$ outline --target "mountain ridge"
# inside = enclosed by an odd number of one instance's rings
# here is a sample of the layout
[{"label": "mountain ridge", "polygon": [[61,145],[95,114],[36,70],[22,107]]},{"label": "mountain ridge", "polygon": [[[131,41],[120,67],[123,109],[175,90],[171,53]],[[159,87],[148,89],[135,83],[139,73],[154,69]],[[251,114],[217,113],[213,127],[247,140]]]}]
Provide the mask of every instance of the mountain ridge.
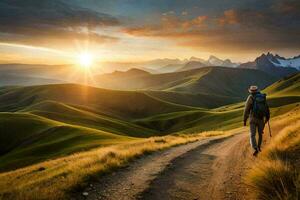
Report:
[{"label": "mountain ridge", "polygon": [[276,54],[275,57],[272,53],[268,52],[267,54],[263,54],[255,59],[256,60],[252,61],[239,65],[238,68],[245,68],[256,69],[261,70],[267,73],[272,74],[279,77],[282,77],[290,75],[299,71],[300,67],[300,58],[298,57],[287,59]]}]

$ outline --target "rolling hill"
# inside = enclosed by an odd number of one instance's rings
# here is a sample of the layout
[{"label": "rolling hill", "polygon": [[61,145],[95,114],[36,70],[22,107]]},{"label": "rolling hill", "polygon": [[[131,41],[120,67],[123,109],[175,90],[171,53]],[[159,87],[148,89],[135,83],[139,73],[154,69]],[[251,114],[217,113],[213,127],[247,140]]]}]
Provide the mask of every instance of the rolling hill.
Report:
[{"label": "rolling hill", "polygon": [[165,91],[160,91],[148,90],[150,91],[145,91],[145,93],[153,97],[169,102],[177,104],[195,107],[208,108],[214,108],[229,104],[231,104],[243,100],[243,98],[239,97],[233,97],[216,95],[208,94],[194,94],[181,92]]},{"label": "rolling hill", "polygon": [[246,97],[246,89],[252,84],[256,84],[262,89],[278,79],[259,70],[243,69],[223,67],[202,67],[204,68],[179,72],[160,74],[152,74],[143,72],[135,73],[135,76],[132,75],[132,71],[123,72],[121,77],[119,73],[115,73],[103,75],[96,77],[97,84],[99,87],[125,90],[148,90],[171,91],[181,92],[195,94],[206,94],[219,96],[242,97]]},{"label": "rolling hill", "polygon": [[[31,86],[23,87],[0,87],[0,127],[1,131],[0,138],[0,172],[21,167],[48,159],[54,158],[104,145],[108,145],[135,140],[139,138],[176,133],[190,133],[209,130],[226,130],[240,126],[243,109],[243,103],[238,103],[216,108],[221,105],[241,100],[235,97],[235,91],[227,90],[226,94],[232,94],[232,98],[210,94],[196,94],[168,91],[125,91],[111,90],[73,84],[60,84],[56,85]],[[272,115],[277,115],[292,109],[299,104],[300,99],[299,90],[299,74],[275,82],[265,90],[268,94],[269,103],[271,107]],[[233,69],[228,72],[227,68],[203,68],[204,70],[195,70],[197,79],[190,84],[186,84],[186,89],[196,84],[199,88],[206,87],[207,91],[212,91],[213,87],[201,81],[206,80],[212,80],[219,85],[222,81],[227,80],[226,84],[234,84],[228,79],[235,73],[253,78],[270,77],[264,73],[253,70],[237,70]],[[218,72],[224,76],[217,81]],[[140,72],[136,71],[133,77],[140,76]],[[192,76],[189,70],[184,74]],[[240,80],[244,85],[249,82]],[[212,73],[217,73],[215,78]],[[224,86],[217,88],[222,90]],[[173,73],[167,75],[172,77]],[[228,75],[224,75],[226,71]]]},{"label": "rolling hill", "polygon": [[273,96],[288,96],[286,95],[293,96],[299,96],[300,86],[300,73],[296,73],[296,74],[289,76],[279,80],[270,86],[265,89],[264,91],[269,94]]},{"label": "rolling hill", "polygon": [[[182,132],[186,133],[213,130],[225,130],[240,126],[241,127],[244,104],[243,102],[232,104],[213,109],[206,109],[190,111],[183,111],[171,113],[161,114],[141,119],[136,120],[137,124],[147,127],[153,127],[162,132],[166,132],[170,133],[175,132]],[[270,107],[272,117],[285,113],[299,106],[300,98],[300,91],[299,87],[300,83],[300,73],[284,78],[274,83],[261,92],[263,92],[268,94],[268,103]]]},{"label": "rolling hill", "polygon": [[129,137],[117,135],[107,132],[89,128],[87,127],[70,125],[28,113],[0,113],[0,127],[1,131],[0,138],[0,171],[17,168],[51,158],[69,154],[78,151],[85,150],[103,145],[115,144],[134,139]]},{"label": "rolling hill", "polygon": [[191,109],[188,107],[174,104],[162,101],[158,99],[150,97],[150,96],[144,93],[136,91],[125,91],[109,90],[86,86],[73,84],[61,84],[57,85],[34,86],[14,88],[10,90],[6,90],[6,92],[0,96],[0,111],[19,111],[31,105],[45,101],[56,101],[85,110],[94,112],[100,114],[113,116],[117,118],[131,119],[150,116],[155,114],[171,112]]}]

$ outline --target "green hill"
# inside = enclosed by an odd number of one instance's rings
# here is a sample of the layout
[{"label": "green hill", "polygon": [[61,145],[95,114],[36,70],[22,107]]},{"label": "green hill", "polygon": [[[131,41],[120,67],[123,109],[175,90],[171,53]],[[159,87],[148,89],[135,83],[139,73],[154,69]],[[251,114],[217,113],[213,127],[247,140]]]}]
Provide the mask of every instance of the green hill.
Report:
[{"label": "green hill", "polygon": [[[241,97],[235,97],[237,91],[248,87],[249,80],[244,82],[240,79],[242,86],[233,86],[234,81],[229,80],[232,74],[237,73],[246,77],[247,72],[253,79],[256,75],[258,80],[264,77],[264,72],[260,78],[255,70],[244,70],[237,72],[233,69],[233,71],[219,79],[211,74],[215,69],[211,68],[199,72],[191,82],[179,84],[180,80],[166,91],[126,91],[110,90],[73,84],[65,84],[23,87],[0,87],[0,171],[10,170],[45,160],[104,145],[109,145],[132,140],[137,138],[176,133],[190,133],[209,130],[225,130],[241,126],[242,122],[243,103],[231,104],[232,102],[241,101]],[[264,90],[268,95],[268,101],[271,108],[272,116],[281,114],[295,108],[300,102],[299,87],[299,74],[298,74],[276,82]],[[199,91],[224,90],[226,84],[231,85],[232,89],[223,92],[230,96],[223,96],[205,93],[195,94],[171,91],[183,88],[192,91],[194,87]],[[217,68],[215,73],[227,74],[228,69]],[[210,84],[204,82],[208,80],[215,80]],[[139,76],[140,72],[136,71],[134,76]],[[225,104],[230,104],[225,106],[214,108]],[[227,80],[225,84],[220,83]],[[220,85],[217,89],[215,85]]]},{"label": "green hill", "polygon": [[152,74],[144,72],[136,73],[133,75],[132,71],[108,74],[96,77],[96,80],[99,87],[128,90],[148,90],[171,91],[181,92],[195,94],[201,94],[236,97],[245,97],[247,93],[246,88],[253,84],[257,85],[261,88],[264,88],[274,82],[276,78],[261,71],[257,70],[222,67],[202,67],[204,68],[180,72],[160,74]]},{"label": "green hill", "polygon": [[247,88],[251,85],[257,85],[261,88],[264,88],[276,80],[272,77],[262,72],[254,70],[240,70],[235,68],[217,67],[211,67],[209,72],[204,75],[200,77],[197,77],[192,80],[174,86],[167,89],[168,90],[177,91],[181,91],[193,93],[197,92],[199,93],[219,95],[225,96],[238,97],[245,97],[247,93]]},{"label": "green hill", "polygon": [[[157,115],[137,120],[136,122],[142,126],[155,128],[163,133],[184,132],[186,133],[210,130],[224,130],[240,126],[242,125],[242,119],[244,104],[243,102],[232,104],[213,109],[188,111],[183,111],[171,113]],[[299,73],[292,76],[284,78],[267,87],[263,92],[268,93],[268,103],[270,107],[272,117],[285,113],[300,105],[300,91],[299,87],[300,83]],[[179,102],[181,100],[175,99]]]},{"label": "green hill", "polygon": [[165,101],[174,103],[182,105],[197,107],[206,108],[214,108],[229,104],[230,104],[241,101],[244,98],[236,97],[223,96],[217,95],[205,94],[197,93],[199,94],[194,94],[182,92],[164,91],[145,91],[145,93],[151,96]]},{"label": "green hill", "polygon": [[102,145],[116,144],[130,140],[131,138],[81,126],[74,126],[55,121],[42,117],[27,113],[0,113],[0,127],[1,131],[0,138],[0,171],[24,166],[54,157],[66,155],[73,152],[85,150]]},{"label": "green hill", "polygon": [[139,126],[132,123],[121,120],[103,115],[99,115],[99,114],[88,111],[83,110],[65,104],[52,101],[44,101],[32,105],[22,110],[22,112],[29,112],[33,114],[57,121],[66,123],[72,125],[77,125],[96,129],[120,135],[125,135],[137,137],[147,137],[155,135],[156,131]]},{"label": "green hill", "polygon": [[265,92],[269,95],[276,96],[300,96],[300,73],[296,73],[296,74],[283,78],[284,79],[279,80],[270,86],[265,89],[264,92]]},{"label": "green hill", "polygon": [[188,110],[191,108],[162,101],[158,99],[150,97],[150,96],[144,93],[135,91],[125,91],[109,90],[86,86],[73,84],[61,84],[57,85],[34,86],[15,88],[8,90],[0,96],[0,111],[19,111],[27,107],[40,102],[49,100],[63,103],[75,107],[79,107],[83,109],[91,110],[96,113],[112,116],[119,118],[129,119],[145,117],[153,115],[177,111]]}]

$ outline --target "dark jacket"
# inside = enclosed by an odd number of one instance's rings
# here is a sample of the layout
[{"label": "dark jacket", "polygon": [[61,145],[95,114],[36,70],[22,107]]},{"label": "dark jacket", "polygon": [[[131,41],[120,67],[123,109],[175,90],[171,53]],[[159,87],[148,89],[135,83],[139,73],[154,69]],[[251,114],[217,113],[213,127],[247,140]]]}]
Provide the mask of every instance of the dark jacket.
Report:
[{"label": "dark jacket", "polygon": [[[252,112],[254,97],[256,93],[254,93],[249,95],[246,101],[244,112],[244,122],[246,122],[249,116],[250,118],[250,123],[253,122],[259,122],[265,120],[263,119],[259,119],[254,117]],[[270,119],[270,112],[268,104],[266,104],[267,108],[266,116],[265,117],[267,121]]]}]

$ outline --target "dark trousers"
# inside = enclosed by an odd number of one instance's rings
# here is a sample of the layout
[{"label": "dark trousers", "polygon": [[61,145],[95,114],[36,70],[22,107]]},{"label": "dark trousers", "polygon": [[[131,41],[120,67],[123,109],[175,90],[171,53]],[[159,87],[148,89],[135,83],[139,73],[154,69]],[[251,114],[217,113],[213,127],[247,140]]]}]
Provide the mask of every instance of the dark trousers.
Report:
[{"label": "dark trousers", "polygon": [[[250,122],[250,143],[253,149],[256,149],[257,147],[261,147],[262,141],[262,137],[264,129],[264,120],[254,120]],[[258,133],[258,140],[256,143],[256,133]]]}]

